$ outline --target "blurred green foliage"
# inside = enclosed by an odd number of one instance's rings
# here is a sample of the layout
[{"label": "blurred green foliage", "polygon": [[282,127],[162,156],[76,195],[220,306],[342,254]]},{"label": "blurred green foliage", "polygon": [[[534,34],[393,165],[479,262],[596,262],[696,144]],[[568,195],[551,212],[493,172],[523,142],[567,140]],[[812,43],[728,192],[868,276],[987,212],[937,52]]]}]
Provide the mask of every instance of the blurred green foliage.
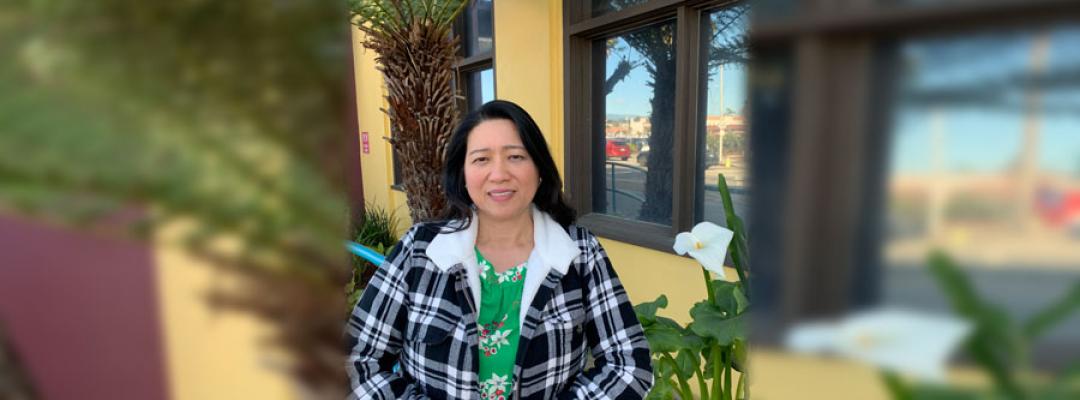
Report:
[{"label": "blurred green foliage", "polygon": [[[376,251],[386,256],[398,241],[397,232],[399,224],[399,219],[394,212],[374,204],[366,204],[362,221],[354,227],[354,241]],[[351,312],[362,292],[371,278],[377,266],[358,256],[352,255],[353,276],[346,288],[346,292],[349,302],[347,311]]]},{"label": "blurred green foliage", "polygon": [[[183,221],[194,227],[178,242],[196,254],[250,278],[246,290],[210,294],[215,304],[235,306],[268,318],[282,329],[275,341],[296,354],[295,377],[310,385],[338,388],[330,397],[341,398],[342,361],[326,355],[340,352],[342,289],[349,277],[349,260],[340,243],[348,233],[349,211],[345,199],[344,163],[345,151],[350,47],[346,9],[336,2],[183,0],[162,2],[129,0],[10,0],[0,3],[0,155],[0,212],[30,215],[43,220],[93,228],[96,220],[115,217],[118,211],[137,209],[141,218],[132,225],[132,233],[155,233],[153,228],[169,221]],[[214,244],[225,238],[240,244],[238,251],[220,249]]]},{"label": "blurred green foliage", "polygon": [[990,384],[986,387],[963,387],[921,382],[908,382],[893,373],[883,373],[885,383],[893,399],[958,400],[995,399],[1024,400],[1028,399],[1059,400],[1080,398],[1080,360],[1074,360],[1061,371],[1034,371],[1031,360],[1031,350],[1035,342],[1052,327],[1066,320],[1080,309],[1080,282],[1075,283],[1065,295],[1023,322],[1013,321],[1003,308],[982,298],[976,291],[967,275],[944,252],[936,251],[929,256],[929,269],[950,302],[955,313],[974,324],[974,330],[964,344],[964,349],[971,362],[989,378]]}]

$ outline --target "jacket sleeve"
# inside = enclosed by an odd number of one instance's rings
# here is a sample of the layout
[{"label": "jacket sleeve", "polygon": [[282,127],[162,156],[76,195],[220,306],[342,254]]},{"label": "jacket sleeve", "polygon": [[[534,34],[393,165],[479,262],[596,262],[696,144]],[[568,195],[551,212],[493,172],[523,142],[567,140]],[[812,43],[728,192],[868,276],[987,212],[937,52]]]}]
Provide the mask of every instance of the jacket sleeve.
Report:
[{"label": "jacket sleeve", "polygon": [[643,399],[654,384],[649,348],[644,333],[626,293],[598,240],[589,233],[587,292],[586,298],[587,318],[584,330],[594,358],[595,367],[579,375],[565,391],[559,395],[559,399]]},{"label": "jacket sleeve", "polygon": [[408,286],[406,274],[412,253],[413,239],[417,227],[413,227],[395,247],[376,271],[352,312],[346,328],[346,344],[349,349],[346,368],[350,384],[350,394],[347,399],[424,399],[415,386],[393,370],[402,349],[404,327],[408,302]]}]

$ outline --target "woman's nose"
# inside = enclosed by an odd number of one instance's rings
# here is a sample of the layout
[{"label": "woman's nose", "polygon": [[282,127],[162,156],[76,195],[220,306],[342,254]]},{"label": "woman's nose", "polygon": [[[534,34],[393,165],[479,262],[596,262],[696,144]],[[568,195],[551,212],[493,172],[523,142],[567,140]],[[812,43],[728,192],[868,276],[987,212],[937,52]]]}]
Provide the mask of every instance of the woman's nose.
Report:
[{"label": "woman's nose", "polygon": [[508,179],[510,175],[507,169],[508,167],[507,163],[503,160],[496,160],[492,165],[492,170],[489,179],[495,181],[502,181]]}]

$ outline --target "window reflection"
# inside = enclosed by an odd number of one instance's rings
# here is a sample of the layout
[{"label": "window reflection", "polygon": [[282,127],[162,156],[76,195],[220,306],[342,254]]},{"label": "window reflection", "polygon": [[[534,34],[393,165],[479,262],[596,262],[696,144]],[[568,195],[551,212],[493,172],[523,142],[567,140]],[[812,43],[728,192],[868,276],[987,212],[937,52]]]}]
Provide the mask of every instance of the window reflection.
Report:
[{"label": "window reflection", "polygon": [[700,117],[697,127],[698,159],[696,177],[699,189],[696,200],[697,208],[697,220],[705,220],[724,225],[726,220],[718,185],[719,177],[723,175],[731,192],[736,213],[747,221],[749,203],[748,158],[750,151],[746,114],[747,102],[746,88],[747,58],[746,34],[748,6],[744,4],[708,13],[708,23],[703,26],[703,65],[708,73],[702,83],[704,87],[704,112]]},{"label": "window reflection", "polygon": [[485,69],[469,73],[466,78],[468,83],[467,98],[469,110],[477,109],[483,104],[494,99],[494,76],[492,68]]},{"label": "window reflection", "polygon": [[591,15],[594,17],[606,14],[638,5],[646,3],[649,0],[592,0],[592,10]]},{"label": "window reflection", "polygon": [[493,0],[473,0],[464,13],[464,28],[465,36],[463,42],[466,57],[490,53],[492,46],[493,19],[492,18]]},{"label": "window reflection", "polygon": [[671,225],[672,197],[672,151],[674,138],[675,60],[675,26],[673,22],[664,22],[596,42],[604,56],[604,125],[597,135],[601,135],[600,147],[594,156],[594,211],[627,218],[667,225]]},{"label": "window reflection", "polygon": [[[886,301],[916,306],[949,308],[921,267],[927,254],[932,248],[942,248],[968,269],[980,292],[1008,302],[1003,305],[1016,316],[1024,317],[1058,297],[1080,277],[1080,55],[1074,49],[1080,38],[1080,27],[1075,25],[909,41],[900,48],[903,75],[893,129],[885,222]],[[1080,315],[1050,334],[1047,341],[1079,346]]]}]

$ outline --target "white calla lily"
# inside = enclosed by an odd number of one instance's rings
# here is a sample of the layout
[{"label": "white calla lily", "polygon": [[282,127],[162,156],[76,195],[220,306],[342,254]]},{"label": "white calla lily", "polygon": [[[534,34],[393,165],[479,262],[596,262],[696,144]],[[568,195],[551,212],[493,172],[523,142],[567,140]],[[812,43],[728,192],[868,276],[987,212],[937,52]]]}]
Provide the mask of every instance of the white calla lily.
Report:
[{"label": "white calla lily", "polygon": [[689,232],[682,232],[676,236],[673,248],[677,254],[683,255],[688,254],[702,264],[706,269],[718,275],[721,279],[725,279],[724,264],[728,247],[734,235],[733,231],[709,222],[700,222]]},{"label": "white calla lily", "polygon": [[804,353],[830,353],[872,364],[878,367],[912,375],[917,378],[940,382],[945,378],[945,365],[950,355],[970,333],[973,328],[969,322],[955,318],[896,309],[883,309],[854,314],[835,323],[811,323],[799,325],[787,333],[786,346],[793,351]]}]

